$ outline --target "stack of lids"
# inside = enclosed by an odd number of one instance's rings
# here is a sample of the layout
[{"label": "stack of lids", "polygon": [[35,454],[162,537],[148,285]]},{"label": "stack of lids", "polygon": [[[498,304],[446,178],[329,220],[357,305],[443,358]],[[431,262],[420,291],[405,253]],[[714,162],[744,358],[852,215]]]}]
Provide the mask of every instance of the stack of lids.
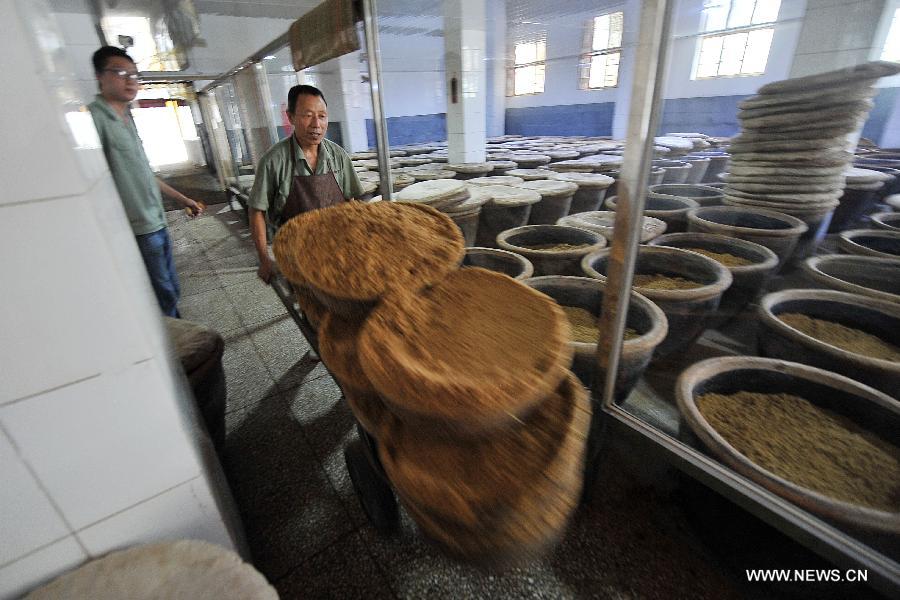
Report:
[{"label": "stack of lids", "polygon": [[596,165],[584,159],[576,159],[574,160],[564,160],[552,163],[547,166],[549,170],[557,172],[577,172],[588,173],[596,171]]},{"label": "stack of lids", "polygon": [[509,160],[515,162],[519,168],[534,168],[548,163],[551,161],[551,157],[544,154],[540,154],[535,152],[516,152],[509,155]]},{"label": "stack of lids", "polygon": [[447,169],[463,175],[479,175],[486,174],[493,170],[493,165],[485,162],[478,163],[448,163],[446,166]]},{"label": "stack of lids", "polygon": [[615,182],[615,179],[606,175],[598,173],[568,172],[559,172],[550,174],[550,179],[571,182],[576,184],[581,188],[607,188]]},{"label": "stack of lids", "polygon": [[694,150],[694,143],[689,139],[683,137],[673,136],[662,136],[653,138],[655,146],[661,146],[669,149],[667,156],[672,157],[683,156]]},{"label": "stack of lids", "polygon": [[479,190],[489,195],[490,199],[485,205],[486,208],[509,208],[534,204],[541,200],[541,195],[535,191],[516,186],[496,185],[490,185],[486,186],[479,186]]},{"label": "stack of lids", "polygon": [[739,103],[742,131],[730,144],[731,162],[724,192],[726,204],[768,208],[789,213],[828,213],[836,207],[845,185],[844,172],[854,158],[848,150],[848,136],[857,130],[873,106],[874,84],[879,78],[900,72],[900,63],[872,62],[845,69],[772,83],[761,87],[756,95]]},{"label": "stack of lids", "polygon": [[418,167],[410,168],[406,173],[411,176],[417,181],[423,181],[441,179],[450,179],[455,176],[455,172],[449,170],[436,167],[432,164]]},{"label": "stack of lids", "polygon": [[451,179],[438,179],[418,182],[413,184],[398,192],[395,199],[400,202],[424,204],[440,210],[452,208],[469,198],[469,192],[465,182]]},{"label": "stack of lids", "polygon": [[890,174],[879,171],[857,167],[850,167],[845,170],[843,174],[846,184],[846,188],[850,189],[871,191],[879,189],[893,178]]},{"label": "stack of lids", "polygon": [[361,368],[378,392],[389,414],[380,436],[379,456],[400,498],[422,531],[453,553],[468,559],[508,562],[545,550],[559,537],[576,506],[582,482],[584,453],[591,411],[586,392],[566,369],[573,355],[568,341],[569,327],[563,312],[551,299],[502,274],[474,267],[455,271],[434,286],[415,292],[393,294],[372,312],[360,332],[358,350]]}]

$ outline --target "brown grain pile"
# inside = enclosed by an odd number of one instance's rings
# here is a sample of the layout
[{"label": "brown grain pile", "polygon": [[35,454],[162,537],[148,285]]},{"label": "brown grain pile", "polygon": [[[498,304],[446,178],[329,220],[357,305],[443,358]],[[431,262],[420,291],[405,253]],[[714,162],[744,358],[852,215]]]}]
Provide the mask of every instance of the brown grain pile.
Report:
[{"label": "brown grain pile", "polygon": [[443,422],[448,426],[475,431],[495,428],[531,410],[560,383],[572,358],[569,327],[561,308],[549,298],[506,276],[484,269],[475,267],[455,271],[438,284],[420,292],[403,292],[390,295],[369,315],[360,337],[359,354],[364,371],[391,409],[400,416]]},{"label": "brown grain pile", "polygon": [[[562,307],[570,324],[572,332],[572,340],[576,342],[585,343],[597,343],[599,337],[598,318],[584,308],[568,306],[563,305]],[[624,338],[626,341],[641,336],[638,332],[631,328],[626,328]]]},{"label": "brown grain pile", "polygon": [[281,227],[274,240],[273,249],[278,263],[286,277],[297,283],[306,283],[337,298],[362,301],[376,300],[392,289],[418,289],[441,279],[449,272],[457,268],[464,255],[464,241],[458,228],[449,217],[427,206],[385,202],[367,204],[352,202],[298,215]]},{"label": "brown grain pile", "polygon": [[835,499],[889,512],[900,511],[900,448],[858,426],[847,418],[816,406],[803,398],[787,394],[770,394],[739,392],[733,395],[703,394],[697,398],[697,406],[706,420],[730,445],[757,465],[787,480]]},{"label": "brown grain pile", "polygon": [[690,247],[684,249],[704,255],[717,261],[727,267],[744,266],[755,264],[751,260],[728,253],[711,251],[706,249]]},{"label": "brown grain pile", "polygon": [[896,362],[900,362],[900,348],[874,335],[831,321],[814,318],[798,313],[786,313],[777,316],[780,320],[805,334],[846,351],[877,359]]},{"label": "brown grain pile", "polygon": [[554,251],[563,251],[583,249],[590,247],[590,244],[577,244],[557,243],[555,244],[544,244],[528,245],[524,247],[531,250]]},{"label": "brown grain pile", "polygon": [[692,289],[702,287],[703,284],[678,276],[670,276],[654,273],[652,274],[635,274],[633,278],[633,286],[656,290],[675,290]]}]

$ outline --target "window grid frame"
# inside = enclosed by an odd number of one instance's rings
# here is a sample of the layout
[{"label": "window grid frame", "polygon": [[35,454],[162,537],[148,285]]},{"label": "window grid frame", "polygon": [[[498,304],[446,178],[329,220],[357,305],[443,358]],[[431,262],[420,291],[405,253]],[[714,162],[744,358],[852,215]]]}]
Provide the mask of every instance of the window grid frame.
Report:
[{"label": "window grid frame", "polygon": [[[619,74],[621,67],[624,32],[624,11],[618,10],[597,15],[586,22],[582,47],[583,51],[580,56],[579,63],[579,90],[586,91],[608,90],[618,88],[619,80]],[[619,45],[599,50],[593,50],[593,41],[597,20],[604,16],[611,16],[617,14],[621,14],[622,29],[620,33]],[[594,56],[609,55],[618,54],[619,62],[616,66],[616,81],[614,85],[590,86],[590,79]]]},{"label": "window grid frame", "polygon": [[[545,89],[547,62],[547,41],[545,35],[530,38],[513,43],[509,53],[512,58],[508,59],[510,65],[507,70],[507,97],[531,96],[543,93]],[[544,70],[544,77],[539,90],[520,93],[516,93],[515,88],[516,74],[519,69],[542,66]],[[516,47],[530,45],[543,46],[543,59],[524,63],[515,63]],[[539,55],[536,48],[535,56]]]},{"label": "window grid frame", "polygon": [[[765,73],[765,67],[760,71],[756,71],[749,73],[719,74],[722,63],[722,50],[724,46],[724,40],[732,36],[743,33],[748,33],[740,60],[740,65],[742,69],[747,57],[747,51],[749,47],[749,33],[758,30],[771,30],[773,39],[775,27],[778,22],[778,15],[781,11],[781,2],[779,7],[774,20],[761,23],[743,25],[706,31],[705,14],[703,25],[704,29],[698,36],[695,62],[692,75],[692,80],[708,80],[741,77],[756,77]],[[701,61],[704,40],[721,37],[723,42],[719,52],[719,59],[716,64],[716,75],[700,75]],[[746,0],[729,0],[728,11],[725,16],[726,25],[736,2]],[[757,0],[754,0],[754,6],[751,12],[751,20],[757,9]],[[768,59],[771,52],[771,39],[766,57],[766,66],[768,66]]]}]

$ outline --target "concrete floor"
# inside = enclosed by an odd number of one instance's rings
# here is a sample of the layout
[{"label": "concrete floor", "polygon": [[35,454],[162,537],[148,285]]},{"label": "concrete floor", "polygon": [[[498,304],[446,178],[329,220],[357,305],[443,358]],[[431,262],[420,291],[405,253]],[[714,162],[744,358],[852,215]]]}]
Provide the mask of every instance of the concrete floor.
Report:
[{"label": "concrete floor", "polygon": [[700,536],[684,508],[684,496],[670,470],[642,463],[643,455],[625,445],[606,456],[591,501],[578,511],[561,545],[546,559],[500,573],[484,572],[445,557],[417,532],[413,522],[403,513],[401,532],[393,538],[381,539],[368,524],[352,488],[342,456],[342,448],[355,437],[354,420],[335,384],[321,364],[307,357],[308,345],[272,290],[255,278],[255,259],[243,212],[223,204],[209,207],[207,215],[189,221],[181,211],[168,212],[183,291],[180,307],[183,317],[216,328],[226,339],[224,363],[228,387],[226,447],[222,461],[243,520],[255,565],[276,587],[283,598],[516,598],[763,598],[786,597],[767,588],[749,588],[733,561],[723,560]]}]

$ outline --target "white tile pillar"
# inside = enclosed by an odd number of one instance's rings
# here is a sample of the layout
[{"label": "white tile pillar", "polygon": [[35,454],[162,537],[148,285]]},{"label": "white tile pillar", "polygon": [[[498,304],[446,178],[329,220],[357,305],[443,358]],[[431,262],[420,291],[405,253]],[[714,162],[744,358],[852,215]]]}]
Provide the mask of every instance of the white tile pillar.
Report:
[{"label": "white tile pillar", "polygon": [[641,16],[641,0],[627,0],[623,9],[624,13],[622,47],[617,90],[612,125],[612,138],[617,139],[626,139],[628,120],[630,112],[630,105],[633,82]]},{"label": "white tile pillar", "polygon": [[500,136],[505,134],[506,78],[507,42],[506,37],[507,31],[506,0],[493,0],[487,4],[487,48],[485,65],[486,69],[486,132],[488,137]]},{"label": "white tile pillar", "polygon": [[485,158],[486,120],[486,73],[485,69],[486,39],[486,0],[447,0],[444,4],[445,71],[447,102],[448,157],[450,162],[483,162]]},{"label": "white tile pillar", "polygon": [[365,151],[369,146],[367,138],[365,103],[370,99],[363,94],[368,91],[362,83],[360,72],[360,52],[356,52],[344,55],[337,59],[338,67],[338,81],[341,93],[341,100],[344,116],[341,122],[341,131],[344,148],[349,152]]},{"label": "white tile pillar", "polygon": [[885,0],[807,0],[800,36],[790,72],[790,77],[800,77],[851,66],[871,60],[876,60],[880,54],[883,37],[879,35],[883,28],[883,21],[892,17],[893,2]]}]

